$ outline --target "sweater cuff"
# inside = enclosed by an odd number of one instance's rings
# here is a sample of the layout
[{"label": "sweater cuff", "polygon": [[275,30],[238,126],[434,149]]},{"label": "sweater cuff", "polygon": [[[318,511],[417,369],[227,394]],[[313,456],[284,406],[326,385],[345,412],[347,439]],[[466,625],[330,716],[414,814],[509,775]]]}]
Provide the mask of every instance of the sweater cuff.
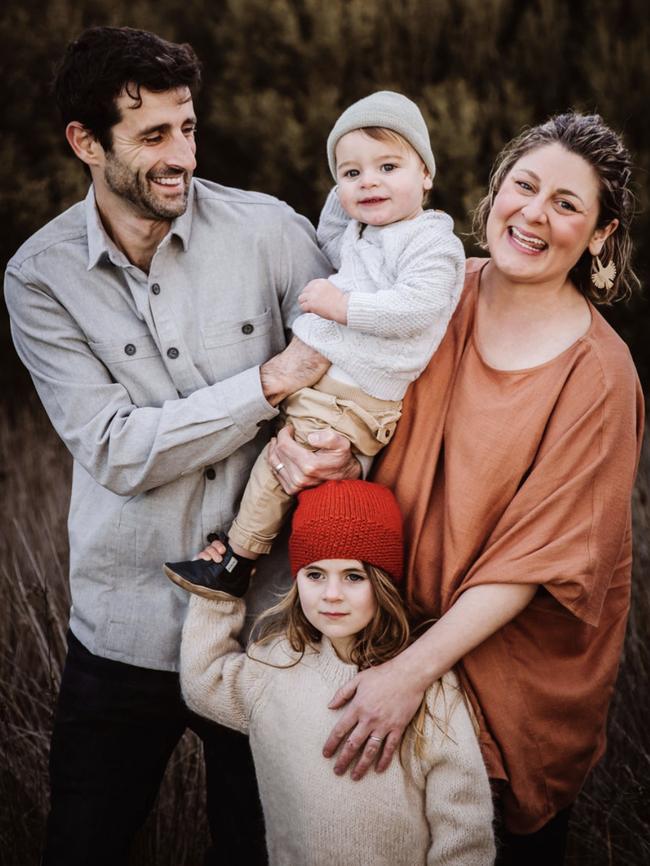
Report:
[{"label": "sweater cuff", "polygon": [[349,293],[348,297],[347,326],[352,329],[365,333],[376,334],[376,303],[374,295],[354,291]]},{"label": "sweater cuff", "polygon": [[245,603],[243,599],[235,597],[223,592],[218,592],[214,597],[209,599],[195,594],[191,595],[188,609],[201,616],[210,616],[217,612],[221,614],[232,614],[245,612]]}]

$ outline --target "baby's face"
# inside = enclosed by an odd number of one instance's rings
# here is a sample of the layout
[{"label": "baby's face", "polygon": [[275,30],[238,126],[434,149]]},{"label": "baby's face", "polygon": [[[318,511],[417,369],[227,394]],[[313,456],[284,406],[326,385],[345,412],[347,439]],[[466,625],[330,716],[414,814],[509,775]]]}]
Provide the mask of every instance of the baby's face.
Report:
[{"label": "baby's face", "polygon": [[376,140],[361,130],[354,130],[341,137],[336,146],[335,152],[337,168],[338,194],[342,206],[350,217],[366,224],[380,226],[414,218],[422,213],[423,194],[432,187],[432,179],[418,154],[405,142],[391,138],[386,140]]}]

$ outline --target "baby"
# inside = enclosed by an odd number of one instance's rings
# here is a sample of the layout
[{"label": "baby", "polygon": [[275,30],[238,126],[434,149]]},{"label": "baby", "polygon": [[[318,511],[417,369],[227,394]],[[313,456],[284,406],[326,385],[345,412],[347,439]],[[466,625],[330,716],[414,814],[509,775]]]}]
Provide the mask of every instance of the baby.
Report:
[{"label": "baby", "polygon": [[[293,425],[296,440],[309,449],[308,434],[329,427],[348,438],[355,453],[372,457],[390,441],[401,412],[401,401],[409,384],[420,375],[440,343],[459,298],[464,278],[464,252],[448,214],[422,208],[434,182],[435,164],[426,124],[418,107],[402,94],[381,90],[353,104],[338,118],[326,142],[329,165],[337,184],[328,197],[318,227],[318,241],[338,271],[328,279],[312,280],[298,298],[303,313],[293,323],[293,333],[332,362],[327,374],[311,388],[302,389],[282,402],[283,420]],[[255,558],[269,552],[294,499],[285,492],[278,479],[284,465],[269,466],[265,448],[257,459],[229,534],[227,550],[220,563],[206,558],[164,565],[166,574],[180,586],[210,595],[227,577],[231,594],[244,593]]]}]

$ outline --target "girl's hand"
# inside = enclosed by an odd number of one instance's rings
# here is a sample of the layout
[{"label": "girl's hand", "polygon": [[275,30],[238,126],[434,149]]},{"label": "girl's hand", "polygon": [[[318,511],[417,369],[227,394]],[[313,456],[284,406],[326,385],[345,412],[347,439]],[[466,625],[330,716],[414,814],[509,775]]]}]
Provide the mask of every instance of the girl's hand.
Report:
[{"label": "girl's hand", "polygon": [[303,489],[314,486],[328,480],[357,479],[361,473],[360,463],[352,454],[349,440],[332,430],[327,429],[309,434],[308,442],[318,450],[312,451],[297,443],[293,437],[293,427],[288,423],[269,444],[268,461],[285,492],[294,496]]},{"label": "girl's hand", "polygon": [[332,757],[344,741],[343,747],[336,760],[334,771],[338,776],[344,774],[354,759],[359,758],[350,776],[355,780],[361,779],[372,765],[376,763],[376,772],[382,772],[388,767],[400,742],[405,729],[415,714],[426,690],[418,683],[411,681],[402,668],[392,660],[379,666],[362,671],[338,691],[329,705],[329,709],[337,709],[348,703],[348,707],[333,729],[323,749],[324,757]]},{"label": "girl's hand", "polygon": [[310,312],[318,315],[326,319],[346,325],[347,321],[348,296],[327,279],[319,278],[309,282],[298,297],[298,301],[303,312]]},{"label": "girl's hand", "polygon": [[195,559],[202,559],[208,561],[221,562],[224,554],[226,553],[226,546],[219,540],[217,540],[212,542],[197,555]]}]

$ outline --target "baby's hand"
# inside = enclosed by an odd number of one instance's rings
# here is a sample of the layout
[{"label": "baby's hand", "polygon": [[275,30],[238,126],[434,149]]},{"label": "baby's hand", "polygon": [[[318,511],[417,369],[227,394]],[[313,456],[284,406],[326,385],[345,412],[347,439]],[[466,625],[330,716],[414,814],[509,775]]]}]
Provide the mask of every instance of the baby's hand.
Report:
[{"label": "baby's hand", "polygon": [[310,281],[299,296],[298,300],[303,312],[310,312],[318,315],[326,319],[347,325],[348,296],[337,288],[332,282],[323,278]]}]

